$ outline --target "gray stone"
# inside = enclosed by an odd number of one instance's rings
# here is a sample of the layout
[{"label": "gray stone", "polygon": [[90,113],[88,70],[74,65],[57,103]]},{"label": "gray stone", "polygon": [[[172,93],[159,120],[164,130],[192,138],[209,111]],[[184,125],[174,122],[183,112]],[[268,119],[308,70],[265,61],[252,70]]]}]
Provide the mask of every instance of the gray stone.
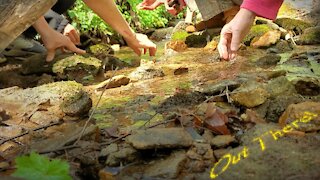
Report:
[{"label": "gray stone", "polygon": [[46,125],[52,122],[57,122],[61,119],[60,118],[51,112],[45,111],[38,111],[36,112],[31,116],[30,121],[31,121],[39,125]]},{"label": "gray stone", "polygon": [[207,85],[202,88],[201,92],[205,93],[207,95],[216,95],[221,93],[222,92],[228,87],[228,90],[232,91],[233,90],[239,87],[240,87],[241,84],[239,82],[231,80],[224,80],[222,81],[217,82],[219,83],[211,84]]},{"label": "gray stone", "polygon": [[145,149],[166,148],[173,148],[184,147],[188,147],[192,145],[192,139],[190,135],[182,128],[154,128],[150,129],[144,130],[139,130],[131,135],[127,137],[127,142],[133,145],[134,148],[139,149]]},{"label": "gray stone", "polygon": [[177,178],[180,172],[183,168],[185,162],[187,158],[185,152],[183,151],[177,151],[179,152],[174,152],[168,157],[162,160],[157,161],[147,167],[144,173],[144,176],[147,177],[161,178],[170,179]]},{"label": "gray stone", "polygon": [[279,61],[281,60],[281,56],[280,56],[276,54],[267,54],[267,55],[260,58],[256,61],[256,64],[260,67],[264,68],[268,68],[274,66],[276,66]]},{"label": "gray stone", "polygon": [[155,30],[150,37],[150,39],[157,41],[160,41],[165,39],[169,39],[171,35],[174,28],[172,27],[167,27],[169,28],[165,28],[157,29]]},{"label": "gray stone", "polygon": [[268,91],[269,92],[271,97],[272,97],[285,94],[291,94],[295,92],[294,85],[284,76],[280,76],[280,77],[270,80],[266,86]]},{"label": "gray stone", "polygon": [[117,152],[119,149],[118,150],[118,145],[114,143],[109,145],[105,148],[103,149],[102,149],[99,156],[102,157],[107,157],[109,154]]},{"label": "gray stone", "polygon": [[109,155],[106,161],[106,165],[114,167],[115,166],[119,166],[120,164],[120,162],[125,164],[128,163],[132,162],[137,159],[138,155],[138,151],[129,145],[125,144],[124,146],[120,147],[119,146],[119,151],[111,153]]},{"label": "gray stone", "polygon": [[317,27],[311,27],[304,30],[303,34],[299,38],[297,42],[298,44],[305,45],[309,45],[320,44],[320,26],[315,26]]},{"label": "gray stone", "polygon": [[90,97],[87,92],[82,91],[82,92],[78,94],[78,96],[73,97],[65,99],[63,103],[61,104],[61,108],[63,112],[70,116],[80,116],[88,113],[92,106],[92,101]]},{"label": "gray stone", "polygon": [[249,108],[255,107],[264,103],[268,99],[269,95],[269,93],[262,87],[258,85],[256,85],[256,82],[249,82],[245,84],[244,84],[239,88],[234,91],[232,91],[231,98],[237,103],[241,105],[245,106]]},{"label": "gray stone", "polygon": [[102,68],[102,63],[100,60],[93,57],[86,57],[88,58],[79,55],[75,55],[56,61],[58,62],[55,62],[52,68],[52,71],[57,74],[60,78],[65,79],[72,80],[76,80],[77,82],[81,82],[85,77],[92,76],[96,76],[98,73]]},{"label": "gray stone", "polygon": [[161,77],[165,76],[165,75],[162,69],[157,68],[154,66],[145,65],[138,67],[136,70],[129,75],[129,78],[133,80],[141,80],[150,79],[158,77]]},{"label": "gray stone", "polygon": [[220,148],[225,147],[231,144],[231,143],[235,143],[236,141],[235,137],[230,135],[218,135],[216,136],[212,139],[211,140],[210,144],[213,146],[218,147],[216,148]]}]

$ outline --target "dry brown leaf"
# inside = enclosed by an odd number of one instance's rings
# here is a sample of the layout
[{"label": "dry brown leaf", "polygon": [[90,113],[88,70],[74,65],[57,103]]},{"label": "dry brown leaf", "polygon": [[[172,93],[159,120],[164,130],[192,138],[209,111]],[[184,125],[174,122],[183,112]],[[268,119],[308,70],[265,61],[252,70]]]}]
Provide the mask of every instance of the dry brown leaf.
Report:
[{"label": "dry brown leaf", "polygon": [[216,107],[211,104],[209,104],[206,111],[204,123],[205,127],[219,134],[221,134],[225,135],[230,134],[230,132],[226,125],[226,124],[228,121],[228,117],[224,114]]}]

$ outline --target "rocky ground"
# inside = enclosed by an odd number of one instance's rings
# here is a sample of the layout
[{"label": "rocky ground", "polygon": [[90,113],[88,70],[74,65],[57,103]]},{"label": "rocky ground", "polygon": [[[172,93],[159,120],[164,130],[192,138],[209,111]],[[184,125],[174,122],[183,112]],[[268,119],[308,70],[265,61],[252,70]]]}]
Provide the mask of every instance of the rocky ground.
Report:
[{"label": "rocky ground", "polygon": [[[71,167],[71,174],[74,179],[208,179],[211,177],[222,179],[319,179],[320,117],[320,28],[316,22],[303,21],[287,18],[278,18],[275,23],[259,19],[245,40],[236,61],[224,61],[219,58],[216,49],[218,38],[215,30],[189,34],[178,28],[156,31],[152,36],[156,40],[164,39],[172,34],[170,41],[166,40],[164,49],[160,51],[155,59],[140,59],[129,53],[125,47],[117,53],[108,45],[102,44],[90,47],[89,54],[84,57],[75,55],[60,55],[53,63],[45,63],[43,55],[31,54],[21,57],[8,57],[0,60],[0,175],[10,175],[14,170],[14,157],[35,151],[53,158],[67,159]],[[303,118],[298,122],[294,121]]]}]

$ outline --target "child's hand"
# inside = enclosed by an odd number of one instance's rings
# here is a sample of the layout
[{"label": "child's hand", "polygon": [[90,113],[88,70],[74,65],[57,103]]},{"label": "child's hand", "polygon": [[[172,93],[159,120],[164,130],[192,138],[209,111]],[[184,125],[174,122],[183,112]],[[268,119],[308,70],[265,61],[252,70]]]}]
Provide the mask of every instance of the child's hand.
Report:
[{"label": "child's hand", "polygon": [[239,48],[241,43],[242,39],[246,36],[250,29],[256,16],[256,14],[246,9],[241,8],[240,10],[234,18],[234,19],[224,26],[221,32],[220,42],[219,42],[218,46],[218,50],[221,58],[228,60],[234,59]]},{"label": "child's hand", "polygon": [[126,41],[129,47],[133,49],[136,54],[140,56],[141,55],[141,51],[140,48],[143,48],[144,50],[144,55],[146,52],[148,48],[149,50],[149,55],[151,56],[155,56],[157,47],[156,46],[153,42],[149,40],[147,36],[143,34],[136,33],[135,36],[133,36],[125,38]]},{"label": "child's hand", "polygon": [[49,32],[48,33],[41,36],[43,43],[47,50],[47,56],[46,60],[48,61],[52,61],[54,59],[55,55],[55,50],[59,48],[63,49],[62,50],[66,49],[79,54],[84,54],[85,52],[85,51],[78,48],[75,45],[69,38],[56,31],[53,30]]}]

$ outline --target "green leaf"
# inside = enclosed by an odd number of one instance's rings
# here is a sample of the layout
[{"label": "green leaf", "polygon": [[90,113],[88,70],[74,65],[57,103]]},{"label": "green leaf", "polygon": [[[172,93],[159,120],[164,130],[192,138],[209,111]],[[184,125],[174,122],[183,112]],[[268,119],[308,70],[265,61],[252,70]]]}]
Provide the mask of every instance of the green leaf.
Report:
[{"label": "green leaf", "polygon": [[42,156],[36,153],[32,152],[29,156],[25,156],[17,157],[15,161],[16,162],[17,170],[14,172],[13,176],[18,177],[20,177],[27,180],[33,180],[37,179],[46,180],[71,180],[71,178],[69,174],[69,167],[68,163],[57,159],[51,160],[44,156]]}]

